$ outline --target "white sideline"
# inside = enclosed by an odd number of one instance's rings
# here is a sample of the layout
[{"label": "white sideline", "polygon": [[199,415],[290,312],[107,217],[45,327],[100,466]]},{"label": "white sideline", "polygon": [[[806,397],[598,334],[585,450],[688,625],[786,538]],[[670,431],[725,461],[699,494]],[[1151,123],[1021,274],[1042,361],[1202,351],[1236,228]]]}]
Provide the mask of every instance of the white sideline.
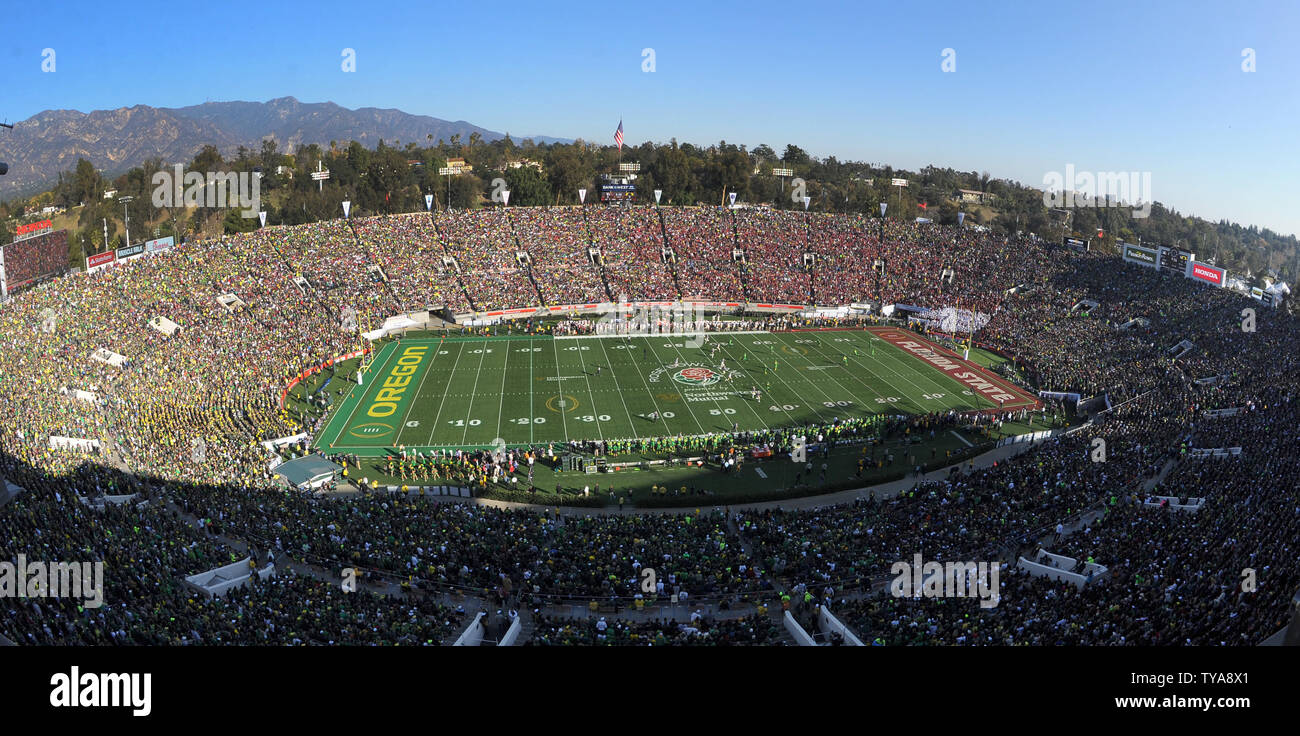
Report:
[{"label": "white sideline", "polygon": [[688,336],[707,335],[719,336],[732,335],[763,335],[772,334],[768,331],[742,331],[720,330],[715,331],[662,332],[646,334],[636,333],[622,333],[587,335],[573,335],[555,336],[554,340],[609,338],[626,338],[633,337],[668,338]]}]

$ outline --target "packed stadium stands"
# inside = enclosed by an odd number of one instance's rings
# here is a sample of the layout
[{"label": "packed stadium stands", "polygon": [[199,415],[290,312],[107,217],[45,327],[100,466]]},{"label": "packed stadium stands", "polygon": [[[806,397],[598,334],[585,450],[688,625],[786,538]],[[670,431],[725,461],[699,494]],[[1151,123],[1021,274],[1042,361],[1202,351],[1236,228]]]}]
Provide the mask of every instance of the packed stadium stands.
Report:
[{"label": "packed stadium stands", "polygon": [[[632,600],[641,591],[638,570],[653,563],[665,584],[650,600],[679,594],[736,607],[774,601],[802,585],[866,641],[878,644],[1257,644],[1286,625],[1300,576],[1294,563],[1300,496],[1300,325],[1283,310],[1260,310],[1256,331],[1243,331],[1239,313],[1250,299],[1088,253],[1071,252],[1039,241],[943,226],[799,212],[589,207],[443,212],[275,228],[188,244],[101,271],[55,279],[18,295],[0,309],[0,476],[27,491],[0,508],[5,553],[58,559],[93,557],[130,573],[108,577],[104,608],[80,611],[68,602],[24,600],[0,613],[0,634],[20,644],[446,643],[462,623],[443,600],[369,593],[348,599],[322,581],[294,574],[259,582],[225,599],[198,600],[179,583],[184,576],[238,559],[230,539],[277,553],[303,569],[356,565],[448,595],[503,599],[535,612],[531,644],[774,644],[783,638],[771,615],[686,621],[577,619],[553,606],[584,600]],[[1055,438],[993,466],[916,484],[896,497],[825,508],[765,508],[685,514],[575,515],[368,495],[324,501],[282,490],[258,441],[312,431],[311,421],[282,410],[277,399],[291,376],[357,347],[357,332],[403,311],[444,306],[454,312],[604,301],[616,295],[838,305],[861,300],[977,309],[993,317],[976,340],[1019,360],[1040,389],[1106,397],[1111,408],[1075,434]],[[900,558],[1014,559],[1065,520],[1081,528],[1054,541],[1051,552],[1105,562],[1109,579],[1081,588],[1006,571],[1000,605],[895,598],[872,593]],[[1195,514],[1144,503],[1152,495],[1207,499]],[[77,499],[138,492],[136,501],[97,512]],[[55,448],[52,436],[100,440],[95,452]],[[170,337],[149,326],[160,315],[181,325]],[[1203,459],[1197,449],[1230,447],[1241,454]],[[1183,339],[1195,347],[1175,360],[1167,350]],[[234,293],[244,305],[230,310],[216,299]],[[1251,591],[1240,586],[1246,568],[1259,578]],[[1233,416],[1207,417],[1206,411],[1241,407]],[[1100,304],[1085,314],[1073,308],[1085,298]],[[94,360],[99,349],[125,361]],[[246,614],[257,626],[230,623]]]}]

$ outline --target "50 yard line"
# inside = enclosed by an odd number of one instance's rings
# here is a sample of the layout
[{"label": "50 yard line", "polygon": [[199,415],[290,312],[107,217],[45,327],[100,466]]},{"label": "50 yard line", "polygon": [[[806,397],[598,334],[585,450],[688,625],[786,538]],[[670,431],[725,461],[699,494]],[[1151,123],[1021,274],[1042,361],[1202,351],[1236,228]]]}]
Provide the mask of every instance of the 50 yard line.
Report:
[{"label": "50 yard line", "polygon": [[[559,392],[559,401],[564,402],[562,371],[560,364],[560,358],[556,341],[552,338],[552,344],[556,362],[556,369],[557,389]],[[564,410],[566,406],[557,406],[562,419],[562,427],[564,434],[564,442],[566,443],[570,440],[567,431],[567,418]]]}]

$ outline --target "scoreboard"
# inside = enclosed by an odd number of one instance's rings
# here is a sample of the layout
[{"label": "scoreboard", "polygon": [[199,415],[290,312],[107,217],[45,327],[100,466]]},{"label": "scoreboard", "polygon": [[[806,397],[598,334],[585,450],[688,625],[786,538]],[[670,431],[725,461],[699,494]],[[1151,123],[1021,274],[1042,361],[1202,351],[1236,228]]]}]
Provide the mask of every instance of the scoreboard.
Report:
[{"label": "scoreboard", "polygon": [[600,195],[602,202],[610,202],[633,201],[635,198],[635,185],[629,184],[602,184]]},{"label": "scoreboard", "polygon": [[1160,249],[1160,261],[1159,266],[1161,271],[1167,271],[1181,275],[1185,275],[1191,262],[1195,260],[1195,254],[1176,248],[1161,247]]}]

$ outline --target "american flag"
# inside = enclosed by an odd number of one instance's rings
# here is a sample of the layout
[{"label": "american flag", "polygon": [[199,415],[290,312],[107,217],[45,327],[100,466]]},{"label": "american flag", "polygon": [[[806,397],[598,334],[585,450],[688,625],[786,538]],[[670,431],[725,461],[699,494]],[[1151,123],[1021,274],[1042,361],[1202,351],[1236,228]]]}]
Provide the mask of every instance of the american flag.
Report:
[{"label": "american flag", "polygon": [[624,138],[623,131],[623,125],[621,119],[615,134],[614,139],[620,151],[623,143]]}]

